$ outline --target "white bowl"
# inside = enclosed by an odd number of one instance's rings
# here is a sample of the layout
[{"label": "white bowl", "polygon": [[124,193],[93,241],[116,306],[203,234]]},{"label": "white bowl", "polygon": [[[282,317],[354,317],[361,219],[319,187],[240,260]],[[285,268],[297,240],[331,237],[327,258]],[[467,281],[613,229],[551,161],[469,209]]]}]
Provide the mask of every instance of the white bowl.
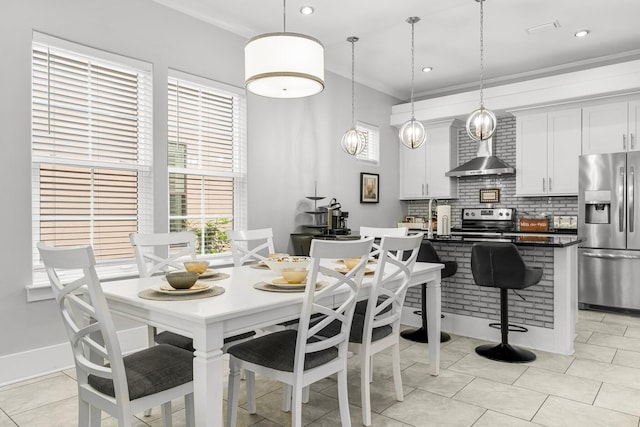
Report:
[{"label": "white bowl", "polygon": [[309,265],[311,260],[309,257],[301,256],[285,256],[287,257],[272,258],[263,260],[264,264],[268,266],[272,270],[277,273],[281,273],[281,269],[286,268],[305,268]]}]

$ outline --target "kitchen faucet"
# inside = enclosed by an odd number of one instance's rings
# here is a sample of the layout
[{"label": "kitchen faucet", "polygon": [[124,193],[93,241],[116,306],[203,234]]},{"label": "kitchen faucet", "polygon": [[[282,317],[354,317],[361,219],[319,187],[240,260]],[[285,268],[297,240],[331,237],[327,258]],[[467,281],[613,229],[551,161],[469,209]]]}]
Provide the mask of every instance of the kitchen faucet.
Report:
[{"label": "kitchen faucet", "polygon": [[432,198],[430,200],[429,198],[428,211],[428,223],[427,236],[428,240],[433,238],[433,216],[432,212],[433,206],[434,201],[437,207],[437,200]]}]

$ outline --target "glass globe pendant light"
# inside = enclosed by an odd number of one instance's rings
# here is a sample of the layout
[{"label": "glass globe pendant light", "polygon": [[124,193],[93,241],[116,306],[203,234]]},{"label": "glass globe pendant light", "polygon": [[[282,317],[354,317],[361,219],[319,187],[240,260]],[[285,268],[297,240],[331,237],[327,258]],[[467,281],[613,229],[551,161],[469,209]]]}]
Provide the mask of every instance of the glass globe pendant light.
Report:
[{"label": "glass globe pendant light", "polygon": [[355,67],[355,44],[360,38],[352,36],[347,38],[347,41],[351,43],[352,47],[352,73],[351,77],[352,95],[352,127],[343,134],[341,141],[341,147],[347,154],[355,156],[361,153],[365,150],[367,144],[365,134],[356,128],[355,115]]},{"label": "glass globe pendant light", "polygon": [[497,120],[495,115],[492,111],[485,108],[483,100],[483,58],[484,54],[483,39],[483,18],[484,20],[483,6],[484,0],[474,0],[480,3],[480,108],[472,112],[468,117],[466,123],[466,129],[467,133],[472,140],[477,141],[487,140],[493,136],[496,130],[497,124]]},{"label": "glass globe pendant light", "polygon": [[399,137],[402,144],[411,149],[415,149],[421,146],[424,142],[426,138],[426,132],[423,124],[415,119],[414,112],[414,73],[415,69],[414,62],[414,24],[420,21],[420,17],[410,17],[405,21],[411,24],[411,96],[411,118],[401,126],[399,133]]}]

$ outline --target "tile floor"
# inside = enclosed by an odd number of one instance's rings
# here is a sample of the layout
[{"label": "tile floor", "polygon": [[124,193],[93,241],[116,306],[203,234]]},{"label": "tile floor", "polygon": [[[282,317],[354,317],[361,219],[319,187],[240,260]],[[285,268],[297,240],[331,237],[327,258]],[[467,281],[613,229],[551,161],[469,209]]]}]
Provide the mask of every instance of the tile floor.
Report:
[{"label": "tile floor", "polygon": [[[640,316],[580,310],[575,355],[565,356],[536,351],[538,359],[530,364],[514,365],[490,361],[477,356],[473,349],[482,341],[458,336],[442,346],[441,376],[435,378],[428,375],[427,345],[402,340],[402,363],[405,398],[403,402],[396,402],[389,364],[390,357],[383,353],[376,358],[374,380],[372,388],[373,426],[464,426],[485,427],[541,425],[546,426],[640,426]],[[77,404],[74,370],[67,370],[0,388],[0,427],[55,426],[76,426]],[[289,414],[280,410],[282,389],[279,383],[259,377],[257,387],[257,415],[249,415],[241,405],[238,425],[262,427],[290,425]],[[312,386],[310,403],[303,407],[303,422],[310,427],[340,425],[335,379],[325,379]],[[354,356],[349,361],[351,417],[354,426],[361,425],[359,396],[358,361]],[[157,407],[150,417],[137,416],[134,426],[161,426]],[[184,426],[184,407],[180,400],[174,403],[174,426]],[[113,419],[105,416],[103,426],[116,426]]]}]

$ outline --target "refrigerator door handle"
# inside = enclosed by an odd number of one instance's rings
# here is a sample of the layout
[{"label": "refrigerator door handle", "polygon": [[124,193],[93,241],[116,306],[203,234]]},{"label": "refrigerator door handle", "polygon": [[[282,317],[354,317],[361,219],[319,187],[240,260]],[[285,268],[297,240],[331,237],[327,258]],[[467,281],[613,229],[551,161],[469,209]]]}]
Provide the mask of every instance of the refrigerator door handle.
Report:
[{"label": "refrigerator door handle", "polygon": [[585,252],[584,251],[583,256],[591,258],[613,259],[640,259],[640,255],[629,255],[607,254],[603,254],[591,252]]},{"label": "refrigerator door handle", "polygon": [[630,168],[630,173],[628,185],[628,196],[629,214],[628,218],[629,226],[629,232],[634,232],[634,217],[635,205],[634,197],[635,175],[635,169],[632,165]]},{"label": "refrigerator door handle", "polygon": [[620,202],[619,211],[619,231],[624,232],[624,189],[623,190],[625,179],[625,174],[624,167],[620,167],[620,180],[618,188],[619,192],[619,198]]}]

